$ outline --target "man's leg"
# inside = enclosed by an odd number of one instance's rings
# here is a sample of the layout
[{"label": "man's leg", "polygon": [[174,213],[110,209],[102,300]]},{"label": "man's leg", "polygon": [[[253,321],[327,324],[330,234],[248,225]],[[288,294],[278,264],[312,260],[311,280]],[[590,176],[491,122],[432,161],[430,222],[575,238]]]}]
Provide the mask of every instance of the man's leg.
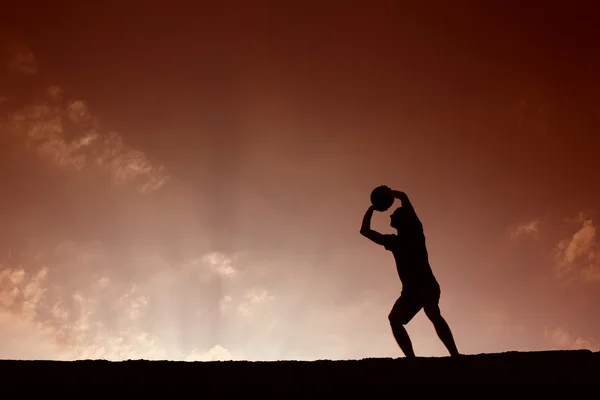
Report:
[{"label": "man's leg", "polygon": [[436,296],[433,296],[432,300],[424,306],[424,312],[433,324],[438,336],[449,352],[451,356],[456,356],[460,355],[457,349],[450,327],[441,315],[439,304],[439,290]]},{"label": "man's leg", "polygon": [[388,317],[395,340],[404,354],[408,358],[414,358],[415,354],[413,348],[412,343],[404,325],[408,323],[421,308],[414,305],[406,295],[402,294],[396,301]]},{"label": "man's leg", "polygon": [[394,337],[397,343],[404,354],[406,358],[414,358],[415,354],[413,349],[411,340],[405,328],[401,323],[391,322],[391,326]]}]

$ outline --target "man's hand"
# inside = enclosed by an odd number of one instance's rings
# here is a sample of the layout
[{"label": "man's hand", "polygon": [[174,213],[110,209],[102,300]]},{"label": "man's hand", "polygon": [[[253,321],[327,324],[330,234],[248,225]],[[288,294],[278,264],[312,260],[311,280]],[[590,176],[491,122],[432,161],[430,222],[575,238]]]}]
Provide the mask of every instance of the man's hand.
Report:
[{"label": "man's hand", "polygon": [[401,199],[405,197],[406,197],[405,193],[401,191],[395,190],[390,189],[390,192],[393,197],[397,199]]},{"label": "man's hand", "polygon": [[391,194],[395,197],[394,198],[401,200],[402,208],[408,212],[418,223],[420,225],[421,223],[410,200],[405,192],[401,191],[395,190],[390,189]]},{"label": "man's hand", "polygon": [[397,199],[400,199],[405,196],[405,193],[401,191],[391,189],[391,188],[385,185],[382,185],[382,189],[383,188],[393,197]]}]

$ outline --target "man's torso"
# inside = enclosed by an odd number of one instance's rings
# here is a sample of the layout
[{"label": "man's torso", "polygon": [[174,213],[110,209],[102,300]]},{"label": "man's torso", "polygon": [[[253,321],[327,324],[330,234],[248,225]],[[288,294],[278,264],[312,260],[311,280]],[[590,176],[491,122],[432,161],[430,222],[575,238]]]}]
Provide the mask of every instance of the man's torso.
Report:
[{"label": "man's torso", "polygon": [[399,235],[392,234],[387,236],[387,241],[385,248],[393,254],[395,260],[398,273],[404,290],[415,288],[415,289],[439,286],[434,276],[429,263],[425,237],[423,231],[414,231],[409,234]]}]

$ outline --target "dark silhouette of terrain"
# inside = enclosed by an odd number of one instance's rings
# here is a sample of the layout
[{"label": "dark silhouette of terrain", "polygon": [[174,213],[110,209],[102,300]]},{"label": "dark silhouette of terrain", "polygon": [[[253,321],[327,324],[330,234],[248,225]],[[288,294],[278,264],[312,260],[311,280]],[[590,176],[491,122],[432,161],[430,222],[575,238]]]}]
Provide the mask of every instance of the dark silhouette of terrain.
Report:
[{"label": "dark silhouette of terrain", "polygon": [[0,361],[0,373],[6,386],[19,387],[43,387],[47,395],[50,385],[61,384],[71,387],[84,384],[115,384],[144,389],[152,385],[170,384],[196,391],[217,386],[222,390],[236,385],[259,384],[277,388],[296,388],[303,385],[314,384],[343,388],[357,384],[455,383],[462,384],[517,383],[600,383],[600,353],[587,350],[570,351],[518,352],[491,354],[465,355],[457,357],[425,358],[388,358],[334,361],[285,361],[263,362],[236,361],[210,362],[130,361],[115,362],[103,361]]}]

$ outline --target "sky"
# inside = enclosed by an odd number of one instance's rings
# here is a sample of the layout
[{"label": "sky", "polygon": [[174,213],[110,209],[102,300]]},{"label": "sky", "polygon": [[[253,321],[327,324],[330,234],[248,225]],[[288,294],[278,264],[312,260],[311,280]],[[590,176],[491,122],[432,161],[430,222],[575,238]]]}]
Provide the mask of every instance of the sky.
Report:
[{"label": "sky", "polygon": [[[453,331],[459,350],[465,354],[583,348],[600,351],[600,264],[598,163],[600,41],[591,13],[578,2],[442,2],[421,6],[408,2],[325,2],[226,1],[216,5],[178,1],[32,1],[0,0],[0,173],[4,186],[0,200],[0,359],[31,359],[306,360],[403,356],[392,336],[387,316],[401,289],[392,254],[361,236],[358,231],[373,188],[382,184],[407,193],[423,223],[433,270],[441,286],[440,309]],[[406,326],[418,356],[437,357],[448,355],[422,311]],[[394,233],[388,221],[391,210],[374,214],[372,227],[384,233]]]}]

